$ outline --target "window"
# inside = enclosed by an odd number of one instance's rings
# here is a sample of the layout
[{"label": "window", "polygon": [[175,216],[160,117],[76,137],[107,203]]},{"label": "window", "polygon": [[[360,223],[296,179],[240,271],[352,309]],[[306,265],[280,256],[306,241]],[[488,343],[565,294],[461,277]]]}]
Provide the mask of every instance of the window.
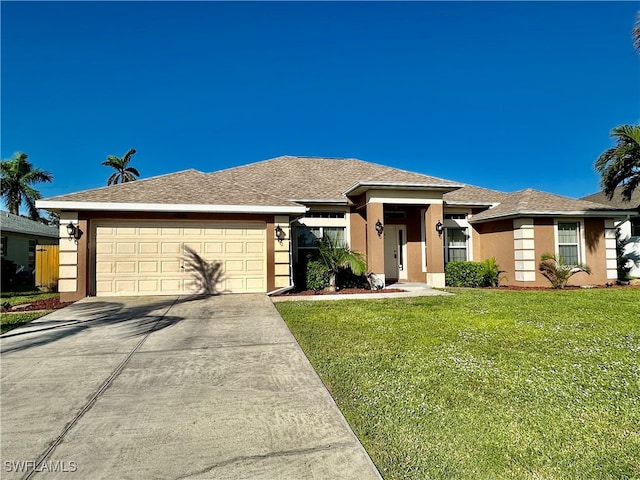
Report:
[{"label": "window", "polygon": [[464,213],[446,213],[445,212],[444,217],[445,220],[449,219],[456,220],[466,220],[468,214]]},{"label": "window", "polygon": [[462,261],[467,261],[467,241],[468,237],[466,228],[445,228],[445,254],[447,262]]},{"label": "window", "polygon": [[558,250],[559,256],[563,258],[566,263],[570,265],[575,265],[580,263],[579,246],[579,236],[578,232],[579,228],[578,223],[574,222],[568,223],[558,223],[557,227],[558,231]]},{"label": "window", "polygon": [[306,218],[327,218],[344,219],[345,217],[345,212],[341,212],[335,211],[333,212],[308,212],[303,216]]},{"label": "window", "polygon": [[631,236],[640,236],[640,217],[636,217],[631,219]]},{"label": "window", "polygon": [[330,238],[335,242],[340,244],[344,243],[344,239],[345,227],[310,227],[301,225],[296,228],[296,232],[298,244],[298,248],[317,248],[317,241],[325,235]]}]

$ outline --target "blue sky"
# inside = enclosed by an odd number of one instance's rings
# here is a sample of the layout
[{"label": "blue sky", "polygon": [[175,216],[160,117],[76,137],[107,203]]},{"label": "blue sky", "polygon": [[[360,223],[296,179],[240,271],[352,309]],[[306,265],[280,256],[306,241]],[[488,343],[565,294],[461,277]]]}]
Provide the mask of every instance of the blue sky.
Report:
[{"label": "blue sky", "polygon": [[1,2],[1,154],[3,159],[23,150],[34,164],[54,174],[54,183],[38,187],[45,197],[103,186],[111,171],[100,164],[111,154],[122,156],[131,146],[138,150],[132,161],[144,178],[191,168],[207,172],[288,154],[356,158],[495,189],[513,191],[527,187],[577,197],[598,191],[598,179],[592,164],[601,152],[612,145],[610,130],[619,124],[640,122],[640,56],[632,50],[631,31],[640,2],[320,2],[232,2]]}]

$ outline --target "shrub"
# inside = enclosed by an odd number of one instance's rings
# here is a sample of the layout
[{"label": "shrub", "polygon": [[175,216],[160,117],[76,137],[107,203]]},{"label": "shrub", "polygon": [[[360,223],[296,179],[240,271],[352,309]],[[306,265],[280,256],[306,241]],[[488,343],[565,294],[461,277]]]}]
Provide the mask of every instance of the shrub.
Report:
[{"label": "shrub", "polygon": [[329,284],[329,273],[324,263],[318,260],[310,260],[307,262],[306,273],[306,288],[316,291],[322,290],[328,288]]},{"label": "shrub", "polygon": [[467,262],[448,262],[445,268],[445,283],[447,286],[458,287],[480,287],[484,285],[484,268],[482,263],[466,261]]},{"label": "shrub", "polygon": [[571,276],[577,273],[582,272],[589,274],[591,273],[590,267],[584,264],[570,265],[566,264],[564,258],[558,255],[546,253],[541,256],[541,261],[539,265],[539,272],[551,282],[553,289],[563,289],[567,284]]},{"label": "shrub", "polygon": [[495,258],[496,257],[494,257],[487,259],[482,262],[483,272],[483,286],[488,287],[498,287],[501,279],[501,275],[505,271],[500,270]]}]

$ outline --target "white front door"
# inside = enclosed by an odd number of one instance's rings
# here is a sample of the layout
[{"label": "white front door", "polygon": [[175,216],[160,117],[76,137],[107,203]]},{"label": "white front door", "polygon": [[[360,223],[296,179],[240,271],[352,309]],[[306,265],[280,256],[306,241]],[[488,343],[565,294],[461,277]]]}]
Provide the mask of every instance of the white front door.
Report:
[{"label": "white front door", "polygon": [[388,281],[390,279],[399,280],[407,278],[406,263],[406,229],[404,225],[384,225],[384,241],[385,277]]}]

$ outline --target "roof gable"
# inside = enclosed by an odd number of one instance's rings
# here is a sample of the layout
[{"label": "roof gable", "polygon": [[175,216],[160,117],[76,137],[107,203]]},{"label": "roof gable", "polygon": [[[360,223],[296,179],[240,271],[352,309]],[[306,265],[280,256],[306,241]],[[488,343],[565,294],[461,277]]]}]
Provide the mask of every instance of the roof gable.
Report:
[{"label": "roof gable", "polygon": [[440,187],[458,188],[462,185],[451,181],[350,158],[346,159],[311,157],[282,156],[276,158],[211,173],[212,177],[228,181],[234,181],[258,190],[281,196],[294,201],[308,201],[347,202],[345,192],[358,183],[389,186],[395,185],[399,187],[410,185],[425,188],[441,186]]}]

